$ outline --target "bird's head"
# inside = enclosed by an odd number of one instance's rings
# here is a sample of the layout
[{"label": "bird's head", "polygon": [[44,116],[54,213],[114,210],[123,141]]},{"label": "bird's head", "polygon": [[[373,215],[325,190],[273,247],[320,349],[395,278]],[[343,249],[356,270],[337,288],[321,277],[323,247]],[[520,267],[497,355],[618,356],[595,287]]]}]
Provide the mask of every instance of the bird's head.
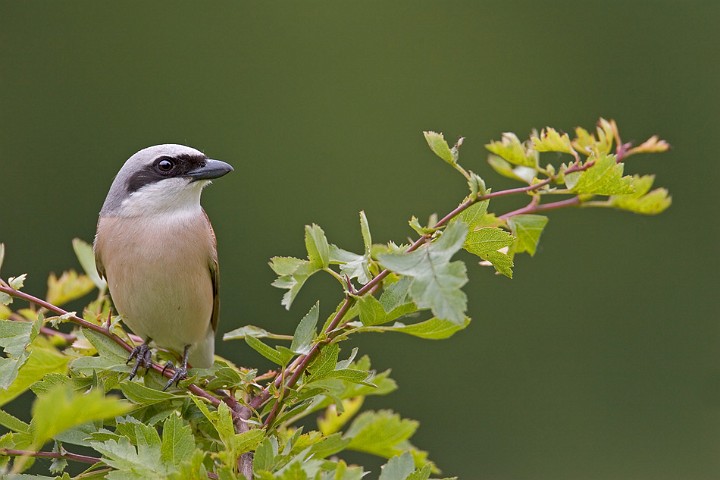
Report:
[{"label": "bird's head", "polygon": [[128,217],[186,211],[195,211],[200,209],[200,197],[202,189],[213,179],[221,177],[233,170],[232,166],[222,161],[210,159],[203,153],[193,148],[175,144],[164,144],[146,148],[132,155],[125,163],[114,180],[101,210],[101,216],[111,216]]}]

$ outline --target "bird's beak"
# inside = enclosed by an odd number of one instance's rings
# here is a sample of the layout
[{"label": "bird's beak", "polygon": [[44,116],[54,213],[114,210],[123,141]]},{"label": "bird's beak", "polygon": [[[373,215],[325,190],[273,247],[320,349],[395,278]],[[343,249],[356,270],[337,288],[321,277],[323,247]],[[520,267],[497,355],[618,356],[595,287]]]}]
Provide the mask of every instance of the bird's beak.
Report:
[{"label": "bird's beak", "polygon": [[200,180],[206,180],[218,178],[234,170],[233,167],[227,163],[218,160],[210,159],[206,159],[204,166],[195,169],[188,172],[186,175],[195,181]]}]

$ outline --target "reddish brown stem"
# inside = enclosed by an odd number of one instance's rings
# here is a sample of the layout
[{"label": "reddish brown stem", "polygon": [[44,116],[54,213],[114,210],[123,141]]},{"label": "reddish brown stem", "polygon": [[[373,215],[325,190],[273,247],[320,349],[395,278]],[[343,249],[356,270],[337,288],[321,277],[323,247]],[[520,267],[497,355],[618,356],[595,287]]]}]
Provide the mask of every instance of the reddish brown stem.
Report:
[{"label": "reddish brown stem", "polygon": [[[109,338],[128,352],[132,351],[133,347],[125,342],[123,339],[111,332],[106,328],[87,321],[75,315],[71,315],[65,310],[37,297],[12,288],[3,282],[0,286],[0,292],[3,292],[13,297],[24,300],[41,307],[60,316],[67,316],[68,320],[84,328],[92,330]],[[215,406],[219,406],[220,400],[208,392],[193,384],[189,384],[187,389],[196,395],[201,397],[207,400]],[[172,377],[173,372],[168,369],[164,371],[160,365],[152,364],[151,368],[162,375],[168,378]]]},{"label": "reddish brown stem", "polygon": [[4,448],[0,448],[0,454],[11,456],[27,456],[41,458],[49,458],[70,460],[82,463],[93,464],[102,462],[102,459],[95,457],[71,453],[66,451],[62,452],[32,451],[20,450]]}]

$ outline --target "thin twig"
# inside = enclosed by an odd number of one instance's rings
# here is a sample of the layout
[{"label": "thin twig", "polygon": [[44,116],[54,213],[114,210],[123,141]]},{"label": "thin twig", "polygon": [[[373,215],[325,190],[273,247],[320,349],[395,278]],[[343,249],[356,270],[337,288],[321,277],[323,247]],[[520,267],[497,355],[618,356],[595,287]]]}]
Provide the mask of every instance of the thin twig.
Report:
[{"label": "thin twig", "polygon": [[101,463],[103,459],[95,457],[73,453],[65,451],[61,452],[35,451],[0,448],[0,454],[11,456],[25,456],[41,458],[49,458],[70,460],[82,463],[92,464]]},{"label": "thin twig", "polygon": [[[128,344],[121,338],[104,327],[91,323],[56,306],[46,301],[24,292],[12,288],[8,285],[0,284],[0,291],[12,296],[29,302],[61,316],[65,316],[70,321],[84,328],[87,328],[109,338],[128,352],[132,351],[133,347]],[[220,405],[220,400],[205,390],[194,384],[190,384],[186,388],[196,395],[201,397],[207,400],[216,407]],[[163,370],[161,366],[154,363],[151,366],[152,369],[168,378],[172,377],[173,373],[170,369]]]}]

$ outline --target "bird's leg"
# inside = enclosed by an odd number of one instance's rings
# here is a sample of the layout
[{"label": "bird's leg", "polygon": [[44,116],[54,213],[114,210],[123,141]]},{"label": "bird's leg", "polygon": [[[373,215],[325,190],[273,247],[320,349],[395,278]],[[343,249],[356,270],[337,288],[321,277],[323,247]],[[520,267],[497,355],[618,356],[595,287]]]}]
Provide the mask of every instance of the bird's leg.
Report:
[{"label": "bird's leg", "polygon": [[134,347],[126,363],[127,365],[131,360],[135,359],[135,363],[130,373],[129,380],[132,380],[136,376],[137,372],[140,367],[145,367],[147,372],[152,365],[151,356],[151,351],[148,345],[150,339],[148,338],[145,342]]},{"label": "bird's leg", "polygon": [[163,373],[168,368],[174,369],[174,373],[167,383],[163,389],[165,392],[174,382],[177,387],[179,382],[187,377],[188,369],[188,354],[190,345],[185,345],[184,352],[182,360],[182,365],[176,369],[171,361],[167,362],[163,369]]}]

